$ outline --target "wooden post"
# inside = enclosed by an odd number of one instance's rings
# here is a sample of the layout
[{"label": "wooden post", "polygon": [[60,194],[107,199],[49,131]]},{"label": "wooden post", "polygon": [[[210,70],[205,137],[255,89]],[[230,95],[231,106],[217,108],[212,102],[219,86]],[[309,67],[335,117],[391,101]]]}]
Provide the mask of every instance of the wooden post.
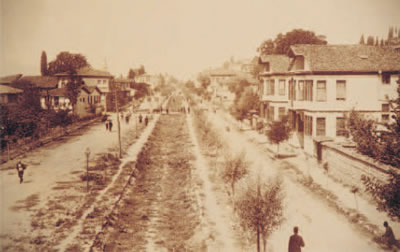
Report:
[{"label": "wooden post", "polygon": [[115,102],[117,117],[118,131],[118,135],[119,151],[119,158],[122,158],[121,141],[120,132],[120,124],[119,113],[118,100],[117,95],[117,91],[116,87],[114,87],[115,89]]}]

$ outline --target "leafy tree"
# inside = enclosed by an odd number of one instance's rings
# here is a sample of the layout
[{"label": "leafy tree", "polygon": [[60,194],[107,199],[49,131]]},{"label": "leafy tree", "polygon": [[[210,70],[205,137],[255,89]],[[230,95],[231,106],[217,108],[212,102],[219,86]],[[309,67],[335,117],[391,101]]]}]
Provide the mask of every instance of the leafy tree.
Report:
[{"label": "leafy tree", "polygon": [[281,225],[284,219],[283,216],[283,201],[282,182],[279,180],[270,180],[266,183],[261,184],[259,180],[255,183],[250,184],[241,196],[239,200],[236,201],[236,208],[239,218],[241,227],[245,230],[256,234],[257,244],[257,251],[260,252],[261,247],[260,244],[260,239],[263,240],[264,251],[266,251],[266,244],[268,236],[277,228]]},{"label": "leafy tree", "polygon": [[323,36],[318,36],[313,32],[300,29],[295,29],[291,31],[286,33],[285,35],[279,34],[278,35],[274,42],[275,44],[275,48],[274,53],[277,54],[286,54],[289,49],[291,45],[300,44],[316,44],[323,45],[327,44],[327,42]]},{"label": "leafy tree", "polygon": [[375,198],[378,204],[378,209],[381,210],[387,211],[390,216],[400,218],[400,174],[392,170],[390,173],[390,178],[387,184],[383,184],[375,178],[371,177],[363,176],[362,179],[363,182],[366,187],[366,191],[371,193]]},{"label": "leafy tree", "polygon": [[45,51],[42,51],[41,58],[41,75],[44,76],[48,75],[47,66],[47,56]]},{"label": "leafy tree", "polygon": [[390,27],[388,33],[388,40],[389,42],[392,38],[393,40],[394,34],[393,35],[394,30],[393,27]]},{"label": "leafy tree", "polygon": [[148,85],[144,83],[134,83],[131,87],[135,89],[136,91],[134,95],[134,99],[139,99],[146,96],[150,94],[150,91]]},{"label": "leafy tree", "polygon": [[200,83],[202,88],[206,90],[207,90],[207,89],[211,83],[211,81],[209,77],[209,76],[203,74],[199,74],[197,79]]},{"label": "leafy tree", "polygon": [[250,88],[246,88],[243,92],[243,93],[237,100],[236,97],[232,108],[232,113],[235,118],[240,121],[242,121],[248,116],[249,112],[253,110],[257,110],[259,106],[259,98],[257,94],[251,89]]},{"label": "leafy tree", "polygon": [[195,89],[195,85],[193,81],[190,80],[185,83],[185,87],[190,90],[191,90]]},{"label": "leafy tree", "polygon": [[275,50],[275,45],[272,39],[268,39],[268,40],[263,41],[259,47],[257,48],[257,52],[261,53],[259,54],[261,55],[265,55],[274,54]]},{"label": "leafy tree", "polygon": [[136,73],[133,69],[129,69],[128,76],[129,79],[135,79]]},{"label": "leafy tree", "polygon": [[364,35],[362,34],[360,38],[359,44],[364,45],[365,43]]},{"label": "leafy tree", "polygon": [[224,164],[225,168],[222,173],[222,177],[225,183],[229,184],[231,187],[231,192],[233,198],[235,194],[235,184],[241,179],[248,174],[248,168],[249,164],[246,160],[246,156],[245,152],[241,152],[241,153],[233,157],[231,156],[227,156]]},{"label": "leafy tree", "polygon": [[90,66],[86,59],[86,57],[80,54],[72,54],[68,52],[62,52],[57,55],[57,56],[55,60],[50,62],[48,68],[48,74],[50,75],[54,75],[58,73],[73,73],[77,71],[79,69],[83,67]]},{"label": "leafy tree", "polygon": [[291,129],[288,122],[288,118],[287,117],[283,117],[280,121],[275,121],[271,123],[270,122],[269,128],[266,132],[266,134],[268,138],[272,143],[277,144],[277,149],[279,154],[279,147],[280,143],[289,139],[291,131]]},{"label": "leafy tree", "polygon": [[142,75],[146,73],[145,69],[143,65],[142,64],[138,70],[138,75]]},{"label": "leafy tree", "polygon": [[374,37],[372,36],[368,36],[367,39],[367,45],[374,45],[375,44]]},{"label": "leafy tree", "polygon": [[81,78],[82,77],[78,76],[73,72],[69,74],[69,80],[66,85],[66,96],[69,100],[72,106],[73,110],[74,111],[76,103],[77,103],[77,99],[81,91],[81,87],[82,87],[84,83]]}]

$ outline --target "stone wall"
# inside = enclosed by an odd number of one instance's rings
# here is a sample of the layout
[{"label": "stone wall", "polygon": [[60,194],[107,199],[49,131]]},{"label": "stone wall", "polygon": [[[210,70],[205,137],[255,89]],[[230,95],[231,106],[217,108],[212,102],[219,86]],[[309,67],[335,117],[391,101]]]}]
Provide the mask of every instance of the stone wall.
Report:
[{"label": "stone wall", "polygon": [[337,143],[329,142],[322,143],[322,163],[328,162],[329,174],[344,184],[352,186],[356,186],[361,189],[365,189],[361,179],[362,175],[373,177],[385,183],[389,177],[388,171],[395,168],[375,161],[356,152],[355,148],[346,148]]}]

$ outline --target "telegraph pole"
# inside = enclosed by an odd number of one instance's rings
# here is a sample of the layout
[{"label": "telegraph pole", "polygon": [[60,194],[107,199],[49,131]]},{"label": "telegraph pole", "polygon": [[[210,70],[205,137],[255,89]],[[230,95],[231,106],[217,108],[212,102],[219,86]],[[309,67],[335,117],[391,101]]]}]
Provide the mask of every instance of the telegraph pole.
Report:
[{"label": "telegraph pole", "polygon": [[120,125],[119,110],[118,103],[117,90],[116,86],[114,86],[115,90],[115,103],[117,119],[118,129],[118,135],[119,151],[119,158],[122,158],[121,141],[120,132]]}]

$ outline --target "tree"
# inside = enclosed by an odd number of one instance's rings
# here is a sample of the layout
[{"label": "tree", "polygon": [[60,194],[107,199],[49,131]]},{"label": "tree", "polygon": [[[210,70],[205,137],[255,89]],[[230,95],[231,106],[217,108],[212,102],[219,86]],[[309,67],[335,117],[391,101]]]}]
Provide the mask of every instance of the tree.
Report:
[{"label": "tree", "polygon": [[69,74],[69,80],[66,85],[66,96],[69,100],[72,106],[73,111],[74,111],[76,103],[77,103],[77,99],[81,91],[81,88],[84,83],[81,78],[82,77],[78,76],[73,72]]},{"label": "tree", "polygon": [[231,187],[231,194],[233,198],[235,194],[235,184],[241,179],[248,174],[248,168],[249,164],[246,160],[246,156],[245,152],[241,152],[241,153],[233,157],[228,155],[225,160],[224,164],[225,168],[222,173],[222,177],[225,183],[229,184]]},{"label": "tree", "polygon": [[135,79],[136,73],[133,69],[129,69],[128,76],[129,79]]},{"label": "tree", "polygon": [[86,59],[86,57],[80,54],[72,54],[68,52],[62,52],[57,55],[57,56],[55,60],[50,62],[48,68],[48,74],[50,75],[54,75],[58,73],[68,73],[70,74],[75,72],[79,69],[83,67],[90,66]]},{"label": "tree", "polygon": [[277,150],[279,154],[279,147],[280,143],[289,139],[291,130],[288,122],[288,118],[287,117],[283,117],[280,121],[275,121],[271,123],[270,122],[269,128],[266,132],[266,134],[268,138],[273,144],[277,144]]},{"label": "tree", "polygon": [[195,89],[195,85],[193,81],[192,80],[188,80],[185,84],[185,87],[190,90],[191,90]]},{"label": "tree", "polygon": [[41,58],[41,75],[44,76],[48,75],[47,64],[47,56],[45,51],[42,51]]},{"label": "tree", "polygon": [[277,54],[286,54],[288,51],[291,45],[300,44],[313,44],[326,45],[327,43],[324,36],[317,36],[314,32],[300,29],[295,29],[291,31],[286,33],[285,35],[279,34],[278,35],[274,42],[275,44],[275,48],[274,53]]},{"label": "tree", "polygon": [[364,45],[365,43],[364,35],[362,34],[360,39],[359,44]]},{"label": "tree", "polygon": [[258,178],[256,183],[250,184],[242,195],[236,202],[236,210],[237,210],[241,227],[245,230],[256,234],[257,242],[257,251],[260,252],[260,237],[263,241],[263,251],[266,252],[266,242],[269,235],[277,228],[281,225],[284,219],[283,216],[283,201],[282,182],[279,180],[273,180],[271,179],[265,183],[261,184]]},{"label": "tree", "polygon": [[378,205],[378,210],[382,210],[387,211],[390,216],[400,218],[400,174],[392,170],[390,173],[390,177],[389,182],[385,184],[380,182],[375,178],[371,177],[363,176],[362,179],[363,182],[366,187],[366,191],[371,193],[377,201]]},{"label": "tree", "polygon": [[146,73],[145,69],[143,65],[142,64],[138,70],[138,75],[142,75]]},{"label": "tree", "polygon": [[263,41],[259,47],[257,48],[257,52],[261,53],[259,54],[261,55],[265,55],[274,54],[275,50],[275,45],[272,39],[268,39],[268,40]]},{"label": "tree", "polygon": [[388,40],[389,42],[392,38],[393,40],[394,34],[393,35],[394,30],[393,27],[390,27],[388,33]]},{"label": "tree", "polygon": [[379,39],[380,38],[376,37],[375,42],[375,46],[379,46]]},{"label": "tree", "polygon": [[240,95],[239,99],[235,99],[232,109],[232,113],[235,118],[240,121],[242,121],[246,118],[247,118],[249,113],[254,110],[255,111],[257,111],[259,106],[259,98],[257,94],[250,88],[246,88],[243,93],[244,94]]},{"label": "tree", "polygon": [[374,37],[372,36],[368,36],[367,39],[367,45],[374,45],[375,44]]}]

